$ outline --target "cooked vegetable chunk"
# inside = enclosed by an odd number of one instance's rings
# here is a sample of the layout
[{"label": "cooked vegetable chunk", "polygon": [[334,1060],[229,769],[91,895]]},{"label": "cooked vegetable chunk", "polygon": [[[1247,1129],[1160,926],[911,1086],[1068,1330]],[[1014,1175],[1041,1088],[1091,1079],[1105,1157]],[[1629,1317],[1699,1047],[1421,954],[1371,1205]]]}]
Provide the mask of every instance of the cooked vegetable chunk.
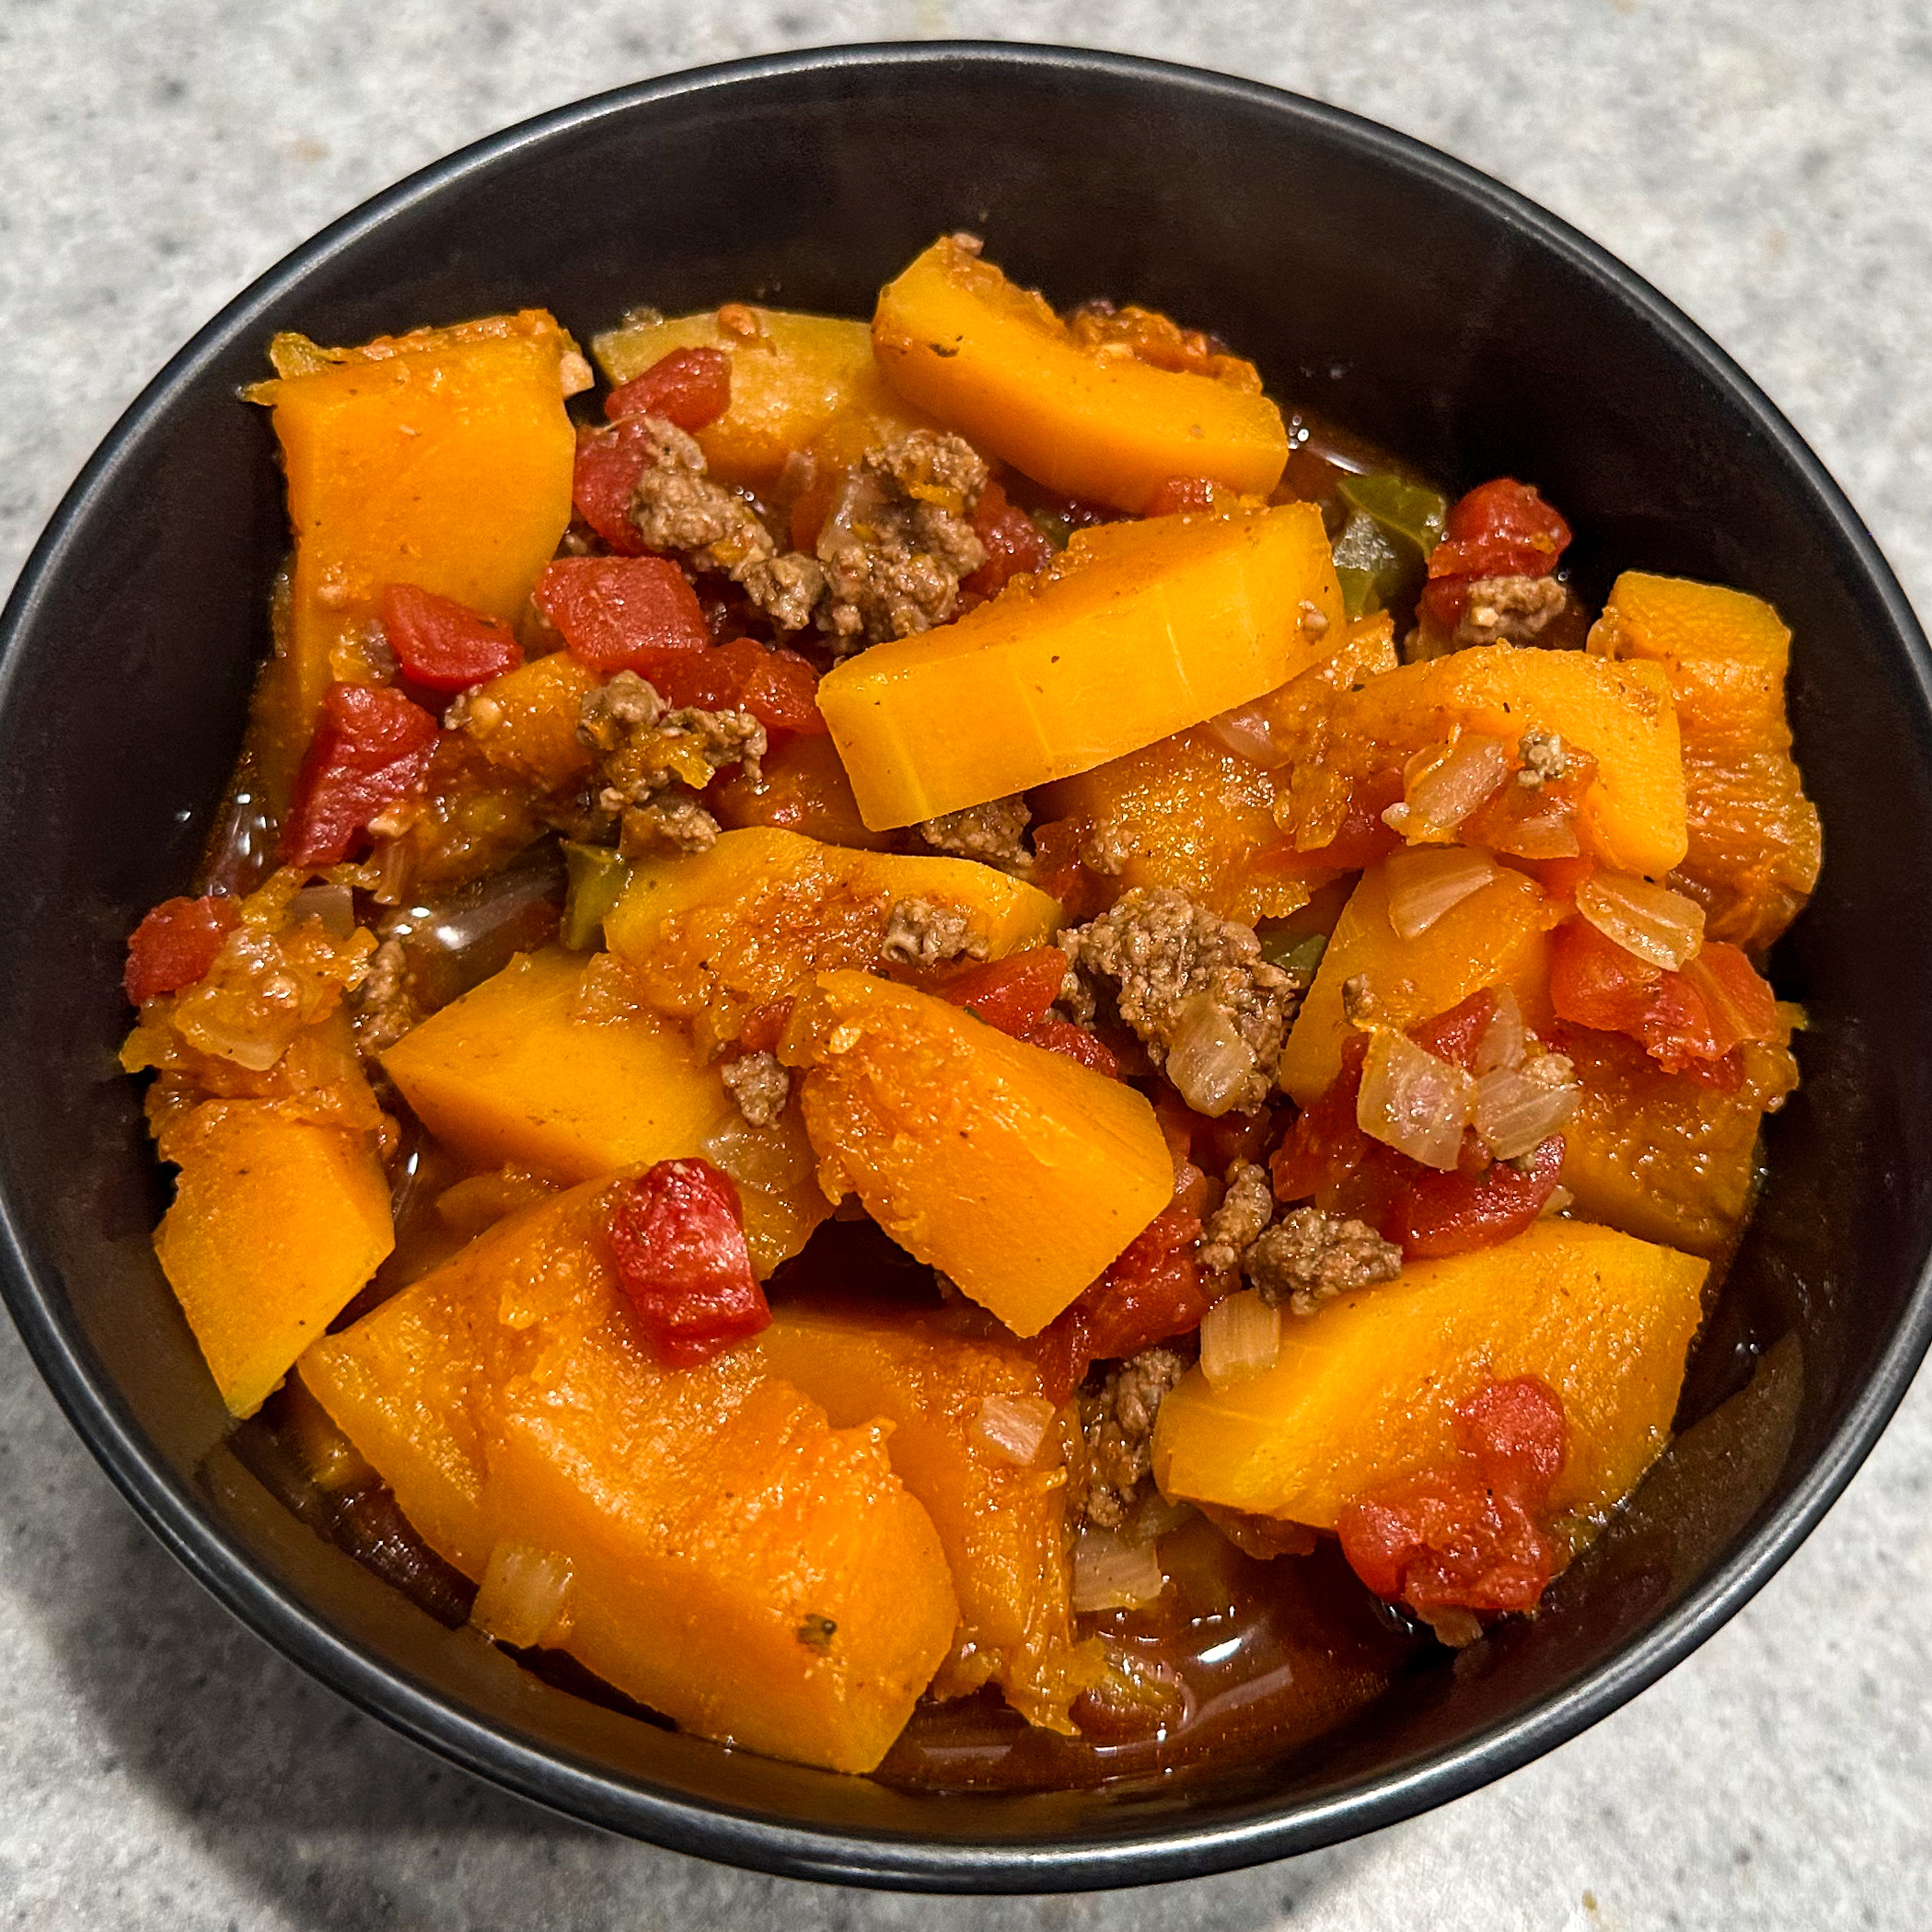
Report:
[{"label": "cooked vegetable chunk", "polygon": [[925,1511],[891,1472],[880,1426],[829,1429],[823,1411],[743,1348],[696,1368],[664,1369],[640,1342],[599,1237],[604,1189],[594,1182],[503,1223],[350,1329],[313,1347],[301,1365],[305,1383],[389,1486],[414,1528],[464,1574],[480,1579],[503,1544],[551,1553],[568,1567],[568,1591],[544,1634],[608,1682],[700,1734],[795,1761],[857,1772],[875,1766],[951,1644],[958,1612],[940,1541]]},{"label": "cooked vegetable chunk", "polygon": [[229,1410],[239,1417],[252,1414],[307,1348],[369,1279],[393,1245],[389,1186],[366,1135],[292,1118],[273,1102],[210,1101],[167,1134],[163,1153],[181,1165],[174,1201],[156,1234],[156,1252]]},{"label": "cooked vegetable chunk", "polygon": [[1610,659],[1660,663],[1670,677],[1682,735],[1688,812],[1688,848],[1676,879],[1706,906],[1707,935],[1757,951],[1770,944],[1796,915],[1815,885],[1822,856],[1820,824],[1794,761],[1784,701],[1790,633],[1769,604],[1737,591],[1683,580],[1625,572],[1616,582],[1602,618],[1591,632],[1590,649]]},{"label": "cooked vegetable chunk", "polygon": [[1052,573],[1009,587],[957,621],[918,636],[878,645],[835,668],[818,686],[818,704],[848,770],[866,825],[875,829],[905,825],[1076,774],[1272,690],[1334,648],[1344,615],[1319,510],[1295,503],[1243,515],[1158,518],[1078,532]]},{"label": "cooked vegetable chunk", "polygon": [[1322,956],[1315,979],[1300,1010],[1280,1062],[1280,1084],[1303,1107],[1319,1098],[1340,1070],[1343,1046],[1351,1029],[1345,1013],[1345,988],[1353,980],[1369,1001],[1368,1014],[1391,1027],[1405,1028],[1450,1009],[1486,987],[1509,986],[1528,1015],[1546,1011],[1549,932],[1567,910],[1524,873],[1503,868],[1410,939],[1401,939],[1390,923],[1387,878],[1379,865],[1363,873]]},{"label": "cooked vegetable chunk", "polygon": [[694,1020],[703,1041],[736,1039],[749,1012],[788,997],[816,970],[878,966],[885,957],[895,908],[919,902],[936,914],[958,914],[956,937],[972,956],[994,958],[1051,938],[1061,921],[1059,905],[1034,887],[976,862],[941,857],[905,857],[830,846],[773,827],[724,832],[705,853],[641,862],[604,929],[609,947],[631,964],[643,996],[664,1012]]},{"label": "cooked vegetable chunk", "polygon": [[1035,1335],[1077,1296],[1167,1204],[1174,1188],[1174,1163],[1150,1105],[1140,1094],[1058,1054],[1010,1038],[943,1000],[856,971],[822,974],[801,997],[779,1052],[786,1064],[804,1069],[801,1098],[825,1193],[835,1199],[852,1192],[898,1244],[944,1273],[1021,1336]]},{"label": "cooked vegetable chunk", "polygon": [[1154,367],[1128,354],[1100,353],[1081,343],[1039,295],[1012,284],[999,269],[949,237],[933,244],[881,293],[872,330],[877,356],[894,388],[914,403],[1051,489],[1140,514],[1163,481],[1199,477],[1238,492],[1266,495],[1279,480],[1290,447],[1279,411],[1265,395],[1202,374]]},{"label": "cooked vegetable chunk", "polygon": [[839,412],[852,408],[910,426],[922,419],[905,406],[885,382],[875,361],[870,328],[854,320],[731,304],[728,328],[718,310],[628,325],[596,337],[592,353],[614,386],[633,380],[675,349],[700,347],[721,350],[730,361],[730,400],[723,413],[695,431],[711,474],[725,483],[761,490],[776,482],[792,452],[804,448]]},{"label": "cooked vegetable chunk", "polygon": [[742,1119],[715,1066],[701,1064],[682,1029],[645,1011],[586,1016],[578,1003],[584,960],[554,948],[517,958],[499,974],[420,1024],[384,1055],[384,1066],[426,1128],[480,1165],[515,1163],[573,1183],[656,1161],[702,1154],[737,1179],[755,1268],[761,1278],[800,1247],[829,1209],[812,1181],[809,1153],[792,1117],[756,1130]]},{"label": "cooked vegetable chunk", "polygon": [[1163,1494],[1328,1529],[1348,1502],[1410,1473],[1455,1462],[1454,1411],[1489,1382],[1536,1376],[1560,1396],[1568,1428],[1568,1458],[1550,1494],[1555,1509],[1597,1518],[1629,1492],[1665,1444],[1700,1306],[1707,1263],[1585,1223],[1546,1221],[1498,1247],[1406,1266],[1394,1282],[1340,1297],[1309,1318],[1285,1321],[1276,1366],[1215,1391],[1197,1368],[1163,1403],[1154,1437],[1154,1474]]},{"label": "cooked vegetable chunk", "polygon": [[279,375],[248,392],[272,408],[283,451],[295,547],[285,650],[292,759],[331,680],[358,681],[359,631],[376,618],[387,584],[411,584],[506,623],[515,623],[570,520],[574,435],[564,408],[570,339],[546,312],[528,310],[343,349],[322,349],[297,335],[278,335],[270,352]]},{"label": "cooked vegetable chunk", "polygon": [[894,1426],[887,1446],[894,1472],[930,1513],[948,1555],[962,1614],[953,1650],[932,1685],[939,1697],[964,1695],[990,1680],[1029,1721],[1069,1731],[1068,1706],[1098,1672],[1091,1646],[1075,1646],[1070,1610],[1071,1570],[1066,1538],[1066,1467],[1056,1406],[1042,1395],[1040,1371],[1028,1354],[1010,1345],[953,1335],[936,1319],[873,1308],[828,1309],[795,1304],[781,1308],[758,1345],[773,1371],[824,1406],[835,1428],[882,1417]]}]

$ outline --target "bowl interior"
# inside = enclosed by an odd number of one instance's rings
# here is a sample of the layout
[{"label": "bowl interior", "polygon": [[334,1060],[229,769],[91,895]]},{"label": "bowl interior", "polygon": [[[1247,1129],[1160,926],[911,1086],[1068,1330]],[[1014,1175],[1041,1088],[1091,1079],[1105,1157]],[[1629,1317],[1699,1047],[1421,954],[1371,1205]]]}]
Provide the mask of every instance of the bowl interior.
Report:
[{"label": "bowl interior", "polygon": [[[1862,531],[1785,426],[1653,295],[1520,202],[1396,137],[1266,90],[1103,57],[908,48],[758,64],[609,98],[461,156],[322,237],[210,327],[144,400],[83,480],[16,598],[0,691],[0,831],[11,854],[0,943],[0,1184],[15,1248],[8,1286],[28,1340],[102,1459],[173,1548],[259,1629],[348,1693],[469,1764],[569,1811],[688,1848],[783,1869],[955,1888],[1090,1884],[1176,1874],[1301,1848],[1452,1794],[1565,1736],[1655,1674],[1754,1587],[1846,1477],[1908,1379],[1926,1326],[1916,1292],[1932,1206],[1927,1005],[1932,1000],[1932,772],[1922,638]],[[221,1446],[226,1420],[148,1247],[165,1192],[114,1052],[127,1018],[117,983],[124,935],[146,905],[184,886],[237,746],[286,531],[267,419],[236,399],[276,328],[335,341],[521,306],[548,306],[584,340],[638,303],[677,311],[740,296],[853,315],[936,232],[978,230],[994,259],[1059,302],[1111,293],[1216,330],[1259,362],[1275,395],[1317,407],[1460,485],[1505,471],[1536,480],[1577,526],[1580,585],[1596,598],[1625,565],[1709,577],[1771,598],[1795,631],[1792,717],[1827,841],[1822,888],[1777,955],[1780,991],[1809,1002],[1802,1091],[1770,1127],[1770,1186],[1697,1359],[1681,1421],[1702,1423],[1540,1617],[1423,1680],[1314,1749],[1170,1792],[935,1799],[737,1755],[582,1704],[435,1625],[289,1518]]]}]

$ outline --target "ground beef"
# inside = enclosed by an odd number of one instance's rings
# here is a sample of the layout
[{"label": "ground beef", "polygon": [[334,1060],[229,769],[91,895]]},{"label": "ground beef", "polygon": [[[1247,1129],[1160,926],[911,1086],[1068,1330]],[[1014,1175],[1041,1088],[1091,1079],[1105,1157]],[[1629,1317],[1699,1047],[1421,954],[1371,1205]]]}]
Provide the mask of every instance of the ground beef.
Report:
[{"label": "ground beef", "polygon": [[1177,1043],[1186,1047],[1211,1032],[1244,1048],[1253,1064],[1210,1110],[1255,1112],[1274,1091],[1279,1056],[1301,994],[1296,977],[1263,960],[1254,929],[1197,907],[1182,894],[1163,887],[1134,887],[1091,924],[1061,932],[1058,943],[1070,961],[1060,1001],[1082,1022],[1096,1012],[1093,981],[1112,984],[1120,1018],[1140,1036],[1157,1069],[1167,1069],[1190,1104],[1200,1107],[1203,1097],[1191,1090],[1187,1064],[1169,1067]]},{"label": "ground beef", "polygon": [[975,933],[966,914],[954,906],[935,906],[920,897],[898,901],[893,906],[881,946],[884,960],[927,967],[962,957],[983,959],[988,950],[986,939]]},{"label": "ground beef", "polygon": [[1151,1469],[1151,1441],[1162,1400],[1186,1371],[1186,1359],[1171,1349],[1156,1346],[1114,1366],[1098,1390],[1080,1396],[1082,1425],[1087,1447],[1086,1487],[1079,1506],[1078,1520],[1104,1529],[1118,1529],[1126,1520]]},{"label": "ground beef", "polygon": [[723,1062],[720,1075],[746,1122],[757,1128],[772,1125],[782,1112],[790,1094],[790,1075],[772,1051],[757,1051]]},{"label": "ground beef", "polygon": [[1222,1200],[1206,1222],[1197,1259],[1202,1274],[1215,1277],[1232,1275],[1253,1243],[1267,1226],[1277,1207],[1267,1170],[1254,1163],[1238,1160],[1227,1171]]},{"label": "ground beef", "polygon": [[1568,590],[1554,578],[1516,575],[1476,579],[1468,585],[1467,602],[1452,638],[1452,650],[1500,642],[1520,645],[1533,643],[1568,607]]},{"label": "ground beef", "polygon": [[1394,1279],[1401,1268],[1401,1251],[1362,1221],[1333,1215],[1311,1206],[1292,1210],[1254,1240],[1244,1256],[1244,1269],[1251,1285],[1272,1305],[1286,1304],[1293,1314],[1305,1315],[1336,1295]]},{"label": "ground beef", "polygon": [[351,996],[353,1024],[358,1050],[364,1059],[374,1059],[411,1032],[422,1017],[409,986],[407,952],[399,940],[388,937],[379,944],[370,959],[365,978]]},{"label": "ground beef", "polygon": [[829,600],[818,618],[839,654],[848,654],[873,642],[916,634],[951,619],[956,609],[960,579],[981,567],[987,554],[969,520],[989,476],[985,463],[963,438],[950,434],[917,429],[885,447],[869,452],[849,478],[819,537],[816,555],[825,571]]},{"label": "ground beef", "polygon": [[685,855],[709,850],[722,829],[713,816],[693,796],[677,793],[624,809],[619,819],[619,851],[626,861],[636,861],[668,853]]},{"label": "ground beef", "polygon": [[1523,732],[1519,742],[1519,752],[1521,767],[1517,775],[1518,784],[1531,788],[1566,777],[1569,770],[1569,761],[1563,739],[1558,734],[1533,729]]},{"label": "ground beef", "polygon": [[920,823],[917,829],[921,841],[936,851],[974,859],[1012,872],[1028,869],[1034,861],[1023,839],[1032,816],[1024,798],[1017,794],[962,809]]},{"label": "ground beef", "polygon": [[663,418],[642,418],[651,454],[633,492],[629,516],[642,541],[651,550],[681,556],[696,569],[723,574],[740,585],[753,603],[784,631],[799,631],[810,626],[825,590],[825,575],[817,562],[799,552],[780,553],[777,541],[748,501],[708,477],[705,455],[693,437]]}]

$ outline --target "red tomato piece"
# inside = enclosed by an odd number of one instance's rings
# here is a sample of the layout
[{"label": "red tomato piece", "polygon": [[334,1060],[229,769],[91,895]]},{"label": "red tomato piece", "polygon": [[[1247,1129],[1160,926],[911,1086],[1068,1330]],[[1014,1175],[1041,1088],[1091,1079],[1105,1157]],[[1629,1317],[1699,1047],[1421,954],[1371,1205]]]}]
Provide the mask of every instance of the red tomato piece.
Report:
[{"label": "red tomato piece", "polygon": [[438,692],[457,693],[515,669],[523,661],[523,651],[507,627],[460,604],[411,584],[395,584],[383,589],[380,607],[383,631],[404,675],[415,684]]},{"label": "red tomato piece", "polygon": [[1493,989],[1482,989],[1452,1009],[1408,1028],[1409,1037],[1429,1051],[1467,1071],[1473,1072],[1475,1051],[1495,1013],[1498,1002]]},{"label": "red tomato piece", "polygon": [[784,732],[799,736],[823,735],[827,728],[815,699],[819,676],[808,661],[796,653],[740,637],[699,652],[681,647],[657,654],[644,673],[668,704],[713,709],[741,708],[751,712],[770,732]]},{"label": "red tomato piece", "polygon": [[1157,487],[1142,512],[1143,518],[1214,510],[1217,486],[1204,477],[1177,477],[1166,480]]},{"label": "red tomato piece", "polygon": [[1533,488],[1508,478],[1493,480],[1469,492],[1448,511],[1444,538],[1431,553],[1422,603],[1429,615],[1445,628],[1453,628],[1466,603],[1469,584],[1480,578],[1515,575],[1549,576],[1572,537],[1565,518]]},{"label": "red tomato piece", "polygon": [[644,555],[647,550],[630,518],[630,508],[637,482],[652,457],[649,432],[641,420],[632,419],[607,429],[579,429],[573,487],[574,511],[614,552],[627,556]]},{"label": "red tomato piece", "polygon": [[1304,1201],[1339,1184],[1367,1161],[1376,1144],[1359,1127],[1356,1114],[1368,1039],[1358,1032],[1344,1042],[1341,1070],[1326,1090],[1298,1115],[1290,1132],[1270,1163],[1275,1194],[1282,1201]]},{"label": "red tomato piece", "polygon": [[382,686],[337,683],[325,693],[320,718],[299,772],[290,813],[277,851],[283,862],[314,868],[341,862],[369,822],[422,789],[440,733],[436,718],[395,689]]},{"label": "red tomato piece", "polygon": [[985,598],[996,595],[1014,575],[1041,572],[1052,561],[1053,550],[1049,541],[1025,512],[1012,504],[1000,482],[989,478],[971,517],[972,527],[987,551],[986,562],[962,581],[962,590]]},{"label": "red tomato piece", "polygon": [[1107,1078],[1118,1077],[1121,1062],[1112,1049],[1093,1034],[1073,1022],[1049,1016],[1017,1035],[1022,1041],[1069,1059]]},{"label": "red tomato piece", "polygon": [[1293,870],[1345,872],[1362,870],[1375,863],[1402,844],[1402,836],[1383,822],[1382,813],[1404,797],[1403,773],[1392,769],[1371,774],[1353,782],[1344,821],[1327,846],[1290,855]]},{"label": "red tomato piece", "polygon": [[1047,1394],[1063,1401],[1095,1359],[1126,1357],[1198,1325],[1209,1304],[1200,1284],[1195,1252],[1202,1226],[1197,1214],[1176,1203],[1167,1208],[1082,1295],[1035,1340],[1035,1350]]},{"label": "red tomato piece", "polygon": [[1532,1151],[1523,1169],[1507,1161],[1488,1162],[1475,1173],[1433,1171],[1408,1161],[1400,1186],[1380,1222],[1383,1237],[1401,1245],[1406,1258],[1438,1257],[1468,1252],[1509,1240],[1534,1223],[1559,1184],[1566,1150],[1562,1136],[1551,1136]]},{"label": "red tomato piece", "polygon": [[1682,978],[1706,1005],[1718,1039],[1728,1042],[1723,1051],[1748,1041],[1764,1041],[1776,1037],[1778,1027],[1776,996],[1768,983],[1753,968],[1745,954],[1733,944],[1707,940],[1682,970]]},{"label": "red tomato piece", "polygon": [[662,418],[690,433],[707,427],[725,413],[731,399],[731,362],[726,353],[712,346],[674,349],[637,376],[610,391],[605,401],[606,416],[613,422],[647,414]]},{"label": "red tomato piece", "polygon": [[701,1158],[668,1160],[611,1188],[604,1229],[621,1285],[659,1359],[675,1368],[700,1363],[768,1327],[772,1317],[752,1269],[737,1190],[731,1178]]},{"label": "red tomato piece", "polygon": [[766,1051],[775,1047],[789,1024],[794,1006],[793,999],[785,998],[754,1007],[742,1023],[737,1044],[746,1052]]},{"label": "red tomato piece", "polygon": [[676,563],[659,557],[564,558],[547,566],[538,580],[533,601],[563,637],[572,655],[604,677],[628,668],[646,677],[679,654],[708,649],[711,641],[694,588]]},{"label": "red tomato piece", "polygon": [[970,968],[936,989],[941,997],[973,1012],[978,1019],[1002,1032],[1017,1036],[1042,1022],[1059,992],[1067,964],[1067,955],[1056,947],[1036,946]]},{"label": "red tomato piece", "polygon": [[233,900],[213,894],[202,897],[172,897],[151,909],[131,934],[122,982],[127,999],[136,1007],[159,995],[174,992],[204,978],[238,920]]},{"label": "red tomato piece", "polygon": [[1533,1610],[1559,1565],[1559,1546],[1544,1517],[1551,1486],[1566,1457],[1567,1428],[1559,1396],[1534,1377],[1487,1385],[1458,1411],[1456,1431],[1462,1460],[1454,1466],[1419,1472],[1347,1505],[1336,1521],[1343,1554],[1364,1583],[1384,1601],[1404,1601],[1421,1612],[1454,1608],[1490,1613]]}]

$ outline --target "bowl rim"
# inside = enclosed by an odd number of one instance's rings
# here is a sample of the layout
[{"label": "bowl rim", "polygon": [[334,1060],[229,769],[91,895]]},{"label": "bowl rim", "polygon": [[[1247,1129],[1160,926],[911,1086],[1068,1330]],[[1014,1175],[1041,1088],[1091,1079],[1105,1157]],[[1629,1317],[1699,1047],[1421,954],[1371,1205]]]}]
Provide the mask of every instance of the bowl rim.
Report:
[{"label": "bowl rim", "polygon": [[[33,1363],[90,1452],[160,1544],[248,1629],[363,1711],[483,1779],[570,1817],[672,1849],[781,1876],[933,1892],[1025,1892],[1119,1887],[1213,1873],[1308,1851],[1406,1819],[1498,1778],[1575,1737],[1663,1675],[1735,1614],[1777,1571],[1842,1493],[1900,1404],[1932,1338],[1932,1273],[1926,1262],[1878,1364],[1809,1468],[1741,1547],[1693,1587],[1654,1626],[1573,1683],[1466,1741],[1386,1776],[1366,1777],[1325,1799],[1231,1822],[1169,1825],[1120,1839],[1093,1833],[1040,1842],[990,1838],[946,1843],[901,1833],[802,1826],[632,1780],[503,1731],[345,1639],[253,1563],[156,1454],[101,1371],[55,1279],[35,1272],[17,1202],[0,1194],[0,1288]],[[1470,166],[1368,118],[1284,89],[1185,64],[1107,52],[1025,42],[955,40],[826,46],[730,61],[620,87],[526,120],[433,162],[336,219],[244,288],[171,356],[114,424],[72,483],[22,569],[0,619],[0,707],[13,702],[23,649],[94,505],[147,433],[217,358],[314,271],[396,217],[556,139],[656,106],[804,74],[957,66],[1121,82],[1296,120],[1359,157],[1449,191],[1623,302],[1687,365],[1730,397],[1781,461],[1796,471],[1851,555],[1900,645],[1923,714],[1932,717],[1932,653],[1903,589],[1851,503],[1785,416],[1719,346],[1647,282],[1565,222]]]}]

